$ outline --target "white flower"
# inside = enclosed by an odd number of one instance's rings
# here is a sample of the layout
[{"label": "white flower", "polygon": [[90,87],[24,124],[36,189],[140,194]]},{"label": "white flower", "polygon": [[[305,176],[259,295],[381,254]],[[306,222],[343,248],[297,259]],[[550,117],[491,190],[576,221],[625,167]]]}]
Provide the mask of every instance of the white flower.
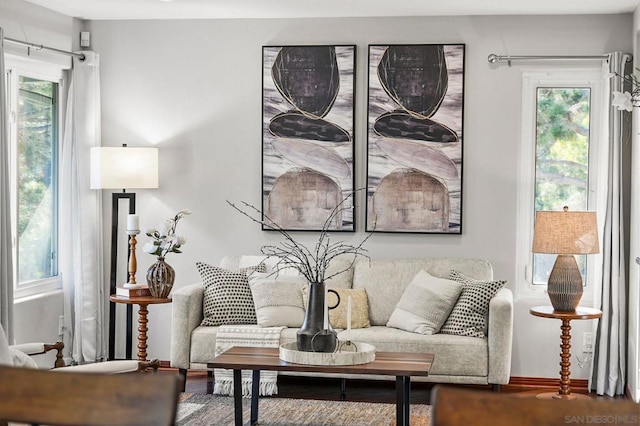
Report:
[{"label": "white flower", "polygon": [[631,93],[627,92],[622,93],[618,91],[613,91],[613,96],[612,105],[620,110],[632,111],[633,107],[633,103]]},{"label": "white flower", "polygon": [[153,228],[147,230],[146,235],[151,238],[153,242],[145,244],[143,248],[144,251],[153,255],[163,258],[169,253],[181,253],[180,246],[186,243],[186,238],[175,234],[178,221],[184,216],[191,214],[191,210],[182,210],[173,217],[164,221],[160,230]]},{"label": "white flower", "polygon": [[146,253],[152,254],[156,251],[156,247],[153,243],[149,242],[146,242],[143,247],[143,251]]},{"label": "white flower", "polygon": [[164,221],[161,230],[161,234],[164,235],[169,235],[170,231],[173,227],[174,225],[174,221],[171,219],[169,219]]}]

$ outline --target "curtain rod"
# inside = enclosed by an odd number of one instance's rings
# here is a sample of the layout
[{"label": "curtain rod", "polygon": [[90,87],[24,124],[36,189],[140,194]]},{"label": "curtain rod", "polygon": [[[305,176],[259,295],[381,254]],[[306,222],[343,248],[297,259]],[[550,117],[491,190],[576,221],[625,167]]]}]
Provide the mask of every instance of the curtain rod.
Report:
[{"label": "curtain rod", "polygon": [[487,59],[489,63],[496,63],[506,61],[510,67],[511,65],[511,61],[516,60],[606,60],[609,55],[584,56],[516,56],[504,55],[490,54]]},{"label": "curtain rod", "polygon": [[85,60],[85,55],[81,53],[76,53],[45,46],[41,44],[37,44],[23,41],[6,37],[4,39],[5,41],[29,47],[30,48],[32,47],[38,50],[45,50],[64,55],[75,57],[83,61]]}]

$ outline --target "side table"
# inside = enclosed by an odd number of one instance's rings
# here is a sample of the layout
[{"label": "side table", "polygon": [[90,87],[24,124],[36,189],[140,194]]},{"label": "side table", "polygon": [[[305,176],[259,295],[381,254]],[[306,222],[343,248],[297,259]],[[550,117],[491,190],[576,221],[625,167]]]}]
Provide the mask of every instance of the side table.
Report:
[{"label": "side table", "polygon": [[560,364],[561,368],[560,375],[560,386],[557,393],[549,393],[537,395],[540,399],[551,396],[557,399],[576,399],[585,395],[572,394],[570,388],[570,361],[571,355],[570,351],[571,345],[571,329],[570,320],[579,320],[596,319],[602,317],[602,311],[596,309],[583,307],[577,307],[575,311],[563,312],[565,311],[555,311],[552,306],[538,306],[530,309],[530,313],[535,316],[562,320],[561,331],[561,359]]},{"label": "side table", "polygon": [[115,295],[110,295],[110,301],[114,303],[118,303],[130,305],[134,304],[139,305],[138,332],[138,359],[141,361],[147,361],[147,355],[146,351],[147,347],[146,340],[147,342],[147,333],[148,329],[147,325],[148,321],[147,317],[148,313],[148,305],[153,304],[163,304],[172,302],[172,298],[158,298],[149,296],[133,297],[126,297]]}]

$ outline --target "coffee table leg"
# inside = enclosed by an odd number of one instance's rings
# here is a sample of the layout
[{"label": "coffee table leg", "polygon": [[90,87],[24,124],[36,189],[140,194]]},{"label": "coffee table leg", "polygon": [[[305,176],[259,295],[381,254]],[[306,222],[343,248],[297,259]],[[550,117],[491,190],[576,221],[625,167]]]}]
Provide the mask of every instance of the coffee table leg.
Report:
[{"label": "coffee table leg", "polygon": [[234,401],[235,426],[242,426],[243,424],[242,397],[242,386],[241,369],[234,369],[233,372]]},{"label": "coffee table leg", "polygon": [[257,424],[258,418],[258,404],[259,392],[260,374],[260,370],[253,370],[252,381],[251,409],[250,425],[254,426],[253,425]]},{"label": "coffee table leg", "polygon": [[410,376],[396,376],[396,425],[409,426],[410,414]]}]

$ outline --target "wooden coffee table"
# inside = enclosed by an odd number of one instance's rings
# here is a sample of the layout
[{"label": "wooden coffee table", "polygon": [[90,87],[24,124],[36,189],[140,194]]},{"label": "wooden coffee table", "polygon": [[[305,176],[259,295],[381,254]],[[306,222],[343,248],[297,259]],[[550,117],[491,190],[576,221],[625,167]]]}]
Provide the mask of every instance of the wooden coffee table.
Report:
[{"label": "wooden coffee table", "polygon": [[342,366],[293,364],[279,359],[279,348],[232,347],[207,364],[208,369],[221,368],[233,370],[234,386],[234,396],[235,426],[243,425],[241,370],[252,370],[251,425],[257,424],[258,418],[258,392],[261,370],[330,373],[345,374],[375,375],[396,376],[396,424],[408,426],[410,417],[410,376],[428,376],[434,358],[433,354],[389,352],[377,352],[374,361],[366,364]]}]

